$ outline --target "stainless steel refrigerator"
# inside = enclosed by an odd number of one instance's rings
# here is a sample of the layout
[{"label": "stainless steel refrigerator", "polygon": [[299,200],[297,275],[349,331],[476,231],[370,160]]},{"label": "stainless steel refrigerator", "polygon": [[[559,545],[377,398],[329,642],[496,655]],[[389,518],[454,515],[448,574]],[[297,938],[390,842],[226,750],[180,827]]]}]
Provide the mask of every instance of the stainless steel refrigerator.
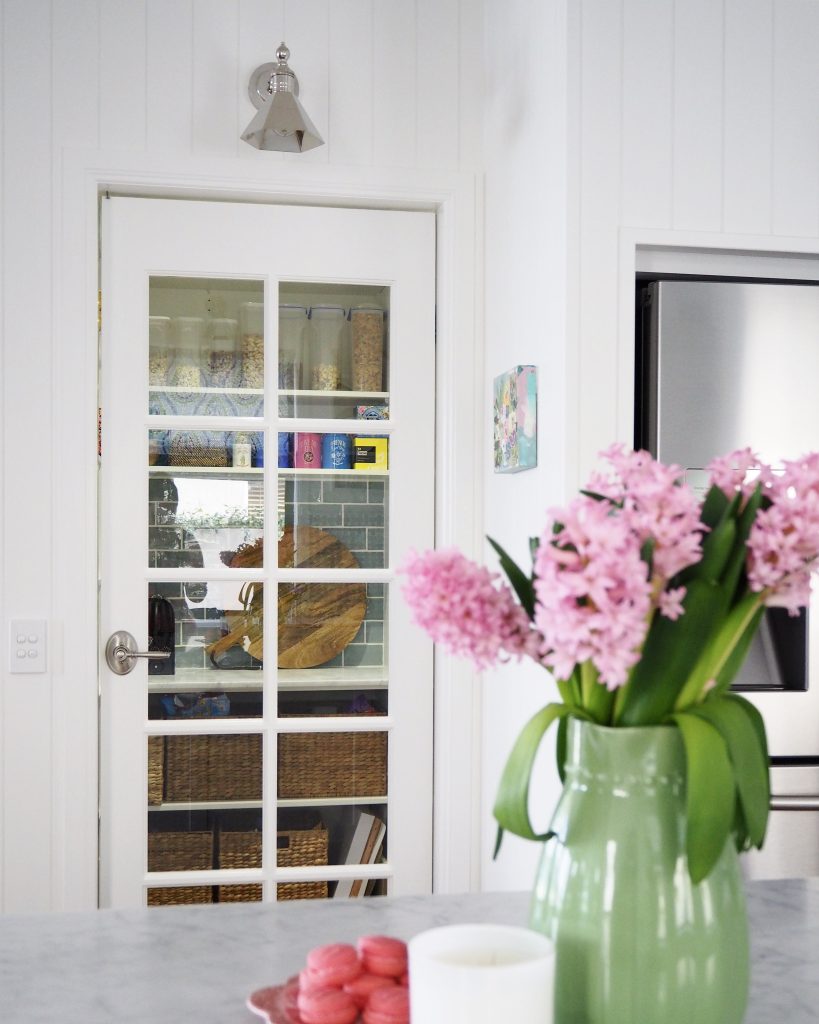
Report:
[{"label": "stainless steel refrigerator", "polygon": [[[683,279],[638,282],[635,441],[665,462],[682,465],[691,486],[704,487],[706,466],[713,457],[749,445],[770,465],[819,448],[819,285],[755,281]],[[811,608],[795,619],[780,611],[768,613],[736,685],[756,704],[765,718],[771,754],[772,816],[764,850],[745,859],[748,876],[769,878],[819,875],[819,595],[815,595]]]}]

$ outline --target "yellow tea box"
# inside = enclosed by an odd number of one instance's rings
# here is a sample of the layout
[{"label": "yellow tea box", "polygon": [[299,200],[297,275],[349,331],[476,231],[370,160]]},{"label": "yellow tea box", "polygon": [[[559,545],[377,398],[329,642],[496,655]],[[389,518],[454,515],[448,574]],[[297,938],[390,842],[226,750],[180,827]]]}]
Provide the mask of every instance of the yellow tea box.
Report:
[{"label": "yellow tea box", "polygon": [[353,451],[353,469],[369,471],[385,472],[388,468],[388,437],[355,437]]}]

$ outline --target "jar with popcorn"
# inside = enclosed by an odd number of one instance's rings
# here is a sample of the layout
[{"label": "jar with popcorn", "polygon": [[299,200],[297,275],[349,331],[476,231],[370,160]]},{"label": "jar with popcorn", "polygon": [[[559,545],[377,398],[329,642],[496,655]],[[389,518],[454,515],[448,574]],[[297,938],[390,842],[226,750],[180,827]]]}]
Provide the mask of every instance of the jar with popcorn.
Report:
[{"label": "jar with popcorn", "polygon": [[203,318],[179,316],[172,319],[171,325],[174,347],[174,364],[172,378],[173,385],[182,388],[199,389],[202,385],[202,340],[204,324]]},{"label": "jar with popcorn", "polygon": [[232,388],[237,386],[239,379],[239,366],[237,332],[238,327],[236,319],[222,318],[213,318],[208,325],[207,382],[210,387]]},{"label": "jar with popcorn", "polygon": [[346,325],[345,311],[342,307],[331,305],[312,306],[311,319],[313,330],[311,373],[311,386],[312,390],[334,391],[339,390],[341,383],[341,371],[342,337]]},{"label": "jar with popcorn", "polygon": [[383,384],[384,313],[382,309],[371,306],[352,307],[350,314],[352,341],[352,389],[358,392],[382,392]]},{"label": "jar with popcorn", "polygon": [[164,316],[149,316],[149,384],[153,386],[167,385],[171,361],[170,317]]},{"label": "jar with popcorn", "polygon": [[241,386],[247,388],[260,389],[264,388],[264,305],[260,302],[247,302],[240,305],[241,361]]}]

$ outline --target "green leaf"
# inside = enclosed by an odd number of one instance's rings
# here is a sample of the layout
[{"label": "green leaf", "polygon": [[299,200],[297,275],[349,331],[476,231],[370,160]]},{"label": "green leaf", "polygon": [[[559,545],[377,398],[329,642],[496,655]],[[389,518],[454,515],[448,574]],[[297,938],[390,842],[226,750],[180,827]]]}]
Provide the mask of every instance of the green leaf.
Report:
[{"label": "green leaf", "polygon": [[723,575],[723,584],[726,586],[729,598],[733,599],[740,581],[744,573],[747,557],[747,540],[752,526],[763,500],[761,488],[759,484],[748,498],[746,504],[737,521],[737,533],[734,548]]},{"label": "green leaf", "polygon": [[711,531],[705,538],[702,548],[702,556],[700,561],[683,572],[680,577],[683,584],[694,578],[704,579],[710,582],[718,583],[732,553],[737,538],[737,525],[735,519],[727,518]]},{"label": "green leaf", "polygon": [[561,783],[565,783],[565,767],[567,752],[568,716],[563,716],[558,720],[556,742],[556,760],[558,773]]},{"label": "green leaf", "polygon": [[732,502],[718,486],[712,484],[701,507],[700,518],[701,522],[710,529],[714,528],[724,516]]},{"label": "green leaf", "polygon": [[501,829],[528,839],[542,841],[548,837],[549,833],[537,834],[531,824],[528,811],[528,796],[532,767],[543,736],[556,719],[578,713],[578,709],[573,709],[563,704],[552,703],[539,710],[524,727],[514,745],[502,773],[493,813]]},{"label": "green leaf", "polygon": [[723,694],[727,691],[743,664],[764,613],[764,607],[760,607],[753,616],[745,630],[740,636],[736,644],[716,677],[716,694]]},{"label": "green leaf", "polygon": [[529,537],[529,550],[532,563],[534,564],[540,545],[540,536]]},{"label": "green leaf", "polygon": [[760,712],[750,701],[736,693],[727,693],[723,699],[737,705],[743,710],[751,725],[756,736],[761,758],[766,767],[764,778],[766,789],[766,806],[770,805],[770,778],[768,769],[770,764],[770,760],[764,721]]},{"label": "green leaf", "polygon": [[517,565],[500,545],[488,536],[489,542],[499,556],[500,564],[506,575],[522,606],[531,620],[534,616],[535,598],[532,579]]},{"label": "green leaf", "polygon": [[691,713],[707,721],[717,729],[726,744],[748,837],[754,846],[761,847],[767,825],[769,805],[768,762],[760,746],[755,728],[742,706],[726,696],[707,699],[703,704],[691,709]]},{"label": "green leaf", "polygon": [[731,830],[735,807],[736,792],[732,770],[724,740],[715,727],[692,713],[678,713],[672,717],[681,732],[686,754],[686,812],[687,822],[686,847],[690,877],[695,884],[707,877],[719,859]]},{"label": "green leaf", "polygon": [[660,723],[673,708],[681,690],[701,653],[703,638],[709,635],[723,608],[723,593],[719,588],[705,580],[692,580],[683,601],[684,615],[673,621],[657,614],[654,618],[640,660],[633,668],[617,711],[616,725],[633,726]]}]

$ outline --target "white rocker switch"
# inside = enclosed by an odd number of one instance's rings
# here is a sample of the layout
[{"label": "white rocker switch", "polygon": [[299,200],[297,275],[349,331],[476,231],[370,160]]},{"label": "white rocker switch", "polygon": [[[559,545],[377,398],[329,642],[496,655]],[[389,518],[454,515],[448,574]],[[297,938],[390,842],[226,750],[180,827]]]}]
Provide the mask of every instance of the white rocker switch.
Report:
[{"label": "white rocker switch", "polygon": [[46,673],[47,637],[46,620],[41,619],[33,620],[10,620],[9,631],[9,673]]}]

